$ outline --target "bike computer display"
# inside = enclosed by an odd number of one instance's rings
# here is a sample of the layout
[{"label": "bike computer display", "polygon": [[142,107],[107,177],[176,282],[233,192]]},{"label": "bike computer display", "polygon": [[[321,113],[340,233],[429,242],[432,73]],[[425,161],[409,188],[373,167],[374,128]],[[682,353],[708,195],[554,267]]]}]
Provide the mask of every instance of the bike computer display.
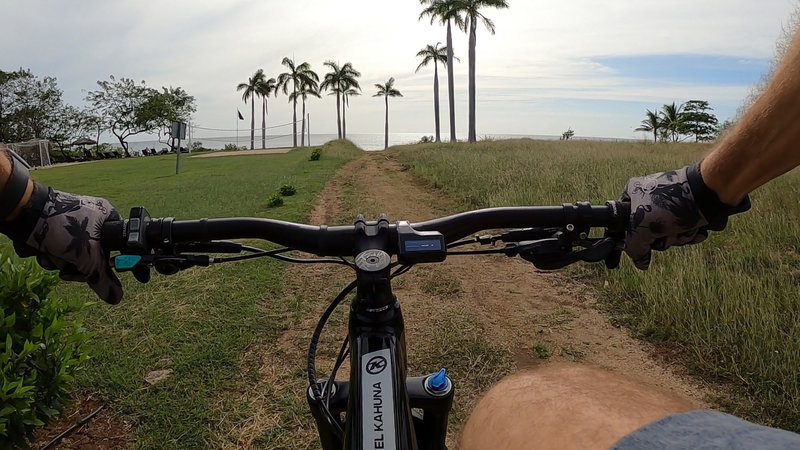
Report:
[{"label": "bike computer display", "polygon": [[402,263],[407,264],[437,262],[444,261],[447,255],[445,238],[441,233],[434,231],[415,231],[406,220],[397,222],[398,250],[398,260]]}]

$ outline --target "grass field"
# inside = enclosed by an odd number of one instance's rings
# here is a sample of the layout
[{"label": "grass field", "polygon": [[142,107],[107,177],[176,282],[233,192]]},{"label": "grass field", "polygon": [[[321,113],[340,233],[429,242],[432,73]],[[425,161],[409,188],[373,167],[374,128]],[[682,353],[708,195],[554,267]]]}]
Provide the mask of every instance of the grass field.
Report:
[{"label": "grass field", "polygon": [[[137,431],[137,446],[145,448],[203,448],[213,446],[220,412],[214,405],[230,386],[238,370],[237,364],[248,345],[260,339],[269,339],[287,326],[286,317],[265,311],[263,303],[280,290],[284,265],[268,261],[254,264],[231,264],[212,269],[185,271],[181,277],[154,276],[148,285],[140,285],[130,276],[122,276],[125,297],[119,306],[110,307],[97,300],[84,315],[86,327],[96,333],[93,355],[80,378],[81,388],[104,396],[117,414],[134,423]],[[258,155],[208,159],[184,158],[181,162],[181,174],[176,177],[174,156],[109,161],[36,171],[33,177],[62,190],[107,197],[125,217],[132,205],[145,205],[154,217],[192,218],[230,216],[251,216],[303,221],[328,177],[344,162],[362,153],[349,143],[338,142],[325,145],[321,161],[308,162],[309,150],[298,150],[282,155]],[[298,194],[286,198],[284,207],[267,209],[267,197],[284,184],[293,184]],[[73,283],[61,283],[56,295],[78,295],[96,299],[87,287]],[[148,372],[172,368],[174,376],[152,387],[143,381]]]},{"label": "grass field", "polygon": [[[576,276],[585,276],[596,281],[616,319],[628,325],[639,335],[662,344],[685,362],[693,372],[729,388],[730,395],[716,400],[727,410],[767,424],[800,431],[800,245],[800,175],[795,171],[751,193],[753,208],[749,213],[733,218],[725,232],[712,235],[705,244],[655,254],[650,271],[640,273],[625,259],[620,270],[610,271],[594,266],[573,271]],[[663,144],[517,140],[479,143],[474,146],[445,144],[433,144],[399,147],[395,155],[445,196],[456,198],[464,209],[511,205],[555,204],[586,200],[595,203],[617,198],[626,180],[632,176],[679,167],[698,159],[709,147],[695,144]]]}]

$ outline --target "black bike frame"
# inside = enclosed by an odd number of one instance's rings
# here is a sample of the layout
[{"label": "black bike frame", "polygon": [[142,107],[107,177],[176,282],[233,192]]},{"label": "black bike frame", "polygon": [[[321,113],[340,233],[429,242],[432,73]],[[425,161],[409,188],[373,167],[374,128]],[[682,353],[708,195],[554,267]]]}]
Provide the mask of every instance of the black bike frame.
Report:
[{"label": "black bike frame", "polygon": [[[448,416],[451,408],[454,392],[451,382],[446,392],[437,395],[424,388],[426,377],[407,377],[407,359],[403,319],[400,304],[391,292],[390,285],[383,283],[376,285],[368,281],[362,287],[350,308],[349,328],[350,356],[350,382],[336,381],[329,407],[345,430],[344,439],[339,438],[321,409],[321,400],[316,399],[309,388],[307,398],[318,429],[323,449],[441,449],[445,448]],[[376,275],[359,273],[360,278],[374,279]],[[362,288],[383,286],[389,289],[366,290]],[[377,301],[384,303],[385,307],[373,308]],[[347,412],[345,421],[341,422],[340,414]]]},{"label": "black bike frame", "polygon": [[[356,228],[364,241],[361,256],[357,257],[357,295],[350,307],[348,334],[350,349],[350,383],[336,382],[335,400],[331,400],[328,408],[336,414],[335,420],[341,420],[339,415],[346,410],[343,440],[334,431],[334,427],[322,410],[321,400],[316,399],[309,388],[307,399],[318,426],[321,441],[324,449],[444,449],[447,423],[454,392],[451,382],[443,393],[432,393],[424,388],[425,377],[407,378],[407,360],[404,323],[400,305],[391,288],[391,276],[388,251],[392,244],[387,221],[383,218],[375,223],[360,222],[364,225]],[[372,260],[372,264],[362,264],[359,260]],[[413,414],[412,409],[420,410],[421,414]]]}]

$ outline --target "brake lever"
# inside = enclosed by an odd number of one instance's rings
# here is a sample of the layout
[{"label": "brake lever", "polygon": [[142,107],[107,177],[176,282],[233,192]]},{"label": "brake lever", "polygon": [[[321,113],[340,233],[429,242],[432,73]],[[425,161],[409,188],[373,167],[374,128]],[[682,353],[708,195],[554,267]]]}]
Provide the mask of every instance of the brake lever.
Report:
[{"label": "brake lever", "polygon": [[606,231],[605,236],[607,238],[613,239],[615,243],[615,248],[609,253],[605,259],[605,264],[608,269],[614,269],[618,267],[620,263],[622,253],[625,247],[625,232],[613,232]]},{"label": "brake lever", "polygon": [[516,245],[510,246],[506,255],[511,256],[517,255],[534,264],[540,270],[553,270],[562,268],[579,261],[592,262],[605,261],[607,268],[615,268],[619,263],[621,251],[621,243],[617,238],[609,236],[596,240],[590,247],[577,251],[572,250],[573,243],[563,236],[534,241],[520,242]]},{"label": "brake lever", "polygon": [[571,245],[560,236],[532,241],[524,241],[509,245],[506,253],[509,257],[518,255],[524,259],[534,264],[534,266],[542,270],[553,270],[561,268],[578,261],[571,249]]}]

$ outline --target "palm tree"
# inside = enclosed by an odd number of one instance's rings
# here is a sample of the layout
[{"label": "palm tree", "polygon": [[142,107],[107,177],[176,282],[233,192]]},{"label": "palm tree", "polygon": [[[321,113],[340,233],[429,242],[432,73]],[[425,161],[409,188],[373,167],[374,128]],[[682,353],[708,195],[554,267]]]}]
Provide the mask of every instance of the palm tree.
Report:
[{"label": "palm tree", "polygon": [[439,105],[438,62],[447,63],[448,47],[440,48],[438,43],[434,45],[428,45],[417,53],[417,56],[423,58],[422,62],[418,66],[415,73],[432,61],[434,64],[434,105],[435,127],[435,141],[440,143],[440,128]]},{"label": "palm tree", "polygon": [[236,87],[237,91],[244,91],[242,95],[242,99],[245,104],[250,100],[251,104],[251,143],[250,150],[254,149],[254,98],[258,95],[257,88],[264,78],[264,73],[262,69],[258,69],[256,73],[251,77],[250,77],[246,83],[241,83]]},{"label": "palm tree", "polygon": [[423,10],[419,17],[420,21],[425,16],[429,15],[431,19],[431,25],[437,17],[441,23],[447,25],[446,43],[447,53],[448,89],[450,121],[450,142],[456,142],[455,118],[454,82],[453,61],[454,59],[451,26],[452,21],[460,28],[463,28],[464,22],[461,11],[457,6],[457,0],[419,0],[423,4],[428,4],[429,6]]},{"label": "palm tree", "polygon": [[670,105],[667,104],[663,105],[661,114],[662,118],[662,125],[663,129],[670,133],[673,142],[677,142],[680,134],[683,130],[683,114],[684,104],[678,105],[674,102]]},{"label": "palm tree", "polygon": [[319,80],[317,74],[312,71],[310,65],[306,62],[296,66],[292,59],[286,57],[282,59],[282,64],[290,70],[279,75],[277,83],[277,87],[282,89],[284,94],[288,94],[288,87],[290,80],[292,84],[292,95],[289,100],[293,102],[293,146],[297,148],[297,121],[296,114],[297,100],[298,96],[297,91],[303,83],[308,84],[312,82],[316,84]]},{"label": "palm tree", "polygon": [[640,126],[634,130],[637,131],[652,132],[654,136],[654,143],[657,142],[659,130],[663,129],[662,128],[662,122],[660,113],[657,111],[652,111],[648,109],[646,111],[646,118],[642,121]]},{"label": "palm tree", "polygon": [[372,96],[375,97],[385,97],[386,112],[385,115],[385,149],[389,148],[388,147],[388,132],[389,128],[388,101],[388,97],[402,97],[401,93],[393,87],[395,79],[392,77],[384,84],[375,84],[374,86],[378,89],[377,93]]},{"label": "palm tree", "polygon": [[349,106],[349,97],[352,96],[360,95],[360,87],[358,90],[352,87],[345,85],[345,89],[342,93],[343,100],[342,107],[342,138],[346,140],[346,110]]},{"label": "palm tree", "polygon": [[465,24],[462,29],[469,34],[469,46],[468,53],[469,77],[468,90],[469,96],[469,121],[468,140],[471,144],[476,142],[476,86],[475,79],[476,73],[475,69],[476,35],[478,20],[482,21],[491,34],[495,34],[495,28],[493,22],[481,13],[480,9],[485,7],[504,8],[508,8],[508,4],[506,0],[455,0],[454,8],[461,10],[464,15]]},{"label": "palm tree", "polygon": [[306,119],[306,100],[309,95],[320,98],[318,82],[314,80],[315,77],[318,81],[318,78],[312,70],[313,77],[307,80],[301,81],[299,89],[289,95],[290,100],[294,100],[296,103],[296,97],[299,96],[302,101],[302,116],[301,139],[301,146],[305,147]]},{"label": "palm tree", "polygon": [[343,129],[343,123],[342,116],[344,107],[342,105],[342,96],[344,92],[351,88],[361,90],[357,79],[362,74],[353,68],[352,64],[349,61],[340,67],[337,62],[327,61],[323,64],[329,67],[331,71],[325,75],[319,89],[330,90],[332,95],[336,93],[337,99],[337,127],[339,139],[345,138],[346,134]]},{"label": "palm tree", "polygon": [[267,99],[271,93],[275,93],[277,96],[277,81],[273,78],[266,79],[265,75],[256,87],[256,92],[262,99],[262,148],[266,148],[266,116],[268,112],[267,109]]}]

